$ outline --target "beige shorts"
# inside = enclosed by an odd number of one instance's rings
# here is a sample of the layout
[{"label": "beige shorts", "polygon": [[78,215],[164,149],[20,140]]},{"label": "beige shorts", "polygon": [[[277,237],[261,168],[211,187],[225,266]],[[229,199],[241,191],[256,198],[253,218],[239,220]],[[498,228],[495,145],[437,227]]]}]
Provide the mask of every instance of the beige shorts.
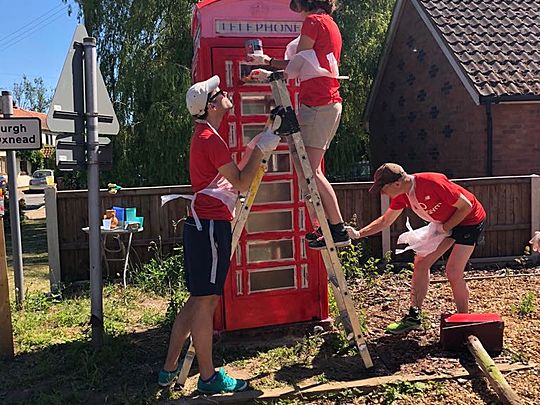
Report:
[{"label": "beige shorts", "polygon": [[327,150],[337,131],[340,122],[342,107],[342,103],[335,103],[327,105],[312,107],[301,104],[298,113],[298,119],[301,129],[303,140],[306,147],[309,147]]}]

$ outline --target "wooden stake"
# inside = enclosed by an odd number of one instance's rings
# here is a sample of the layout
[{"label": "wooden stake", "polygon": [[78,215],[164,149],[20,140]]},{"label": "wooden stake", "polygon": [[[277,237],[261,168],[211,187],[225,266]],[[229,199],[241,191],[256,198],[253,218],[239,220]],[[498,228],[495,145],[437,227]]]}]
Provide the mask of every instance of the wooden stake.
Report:
[{"label": "wooden stake", "polygon": [[0,357],[10,358],[14,358],[14,349],[13,336],[9,295],[9,289],[7,271],[7,261],[3,217],[0,215]]},{"label": "wooden stake", "polygon": [[502,402],[506,405],[522,405],[523,403],[515,391],[509,385],[501,372],[497,367],[493,360],[486,351],[477,337],[470,335],[468,338],[468,348],[475,358],[477,363]]}]

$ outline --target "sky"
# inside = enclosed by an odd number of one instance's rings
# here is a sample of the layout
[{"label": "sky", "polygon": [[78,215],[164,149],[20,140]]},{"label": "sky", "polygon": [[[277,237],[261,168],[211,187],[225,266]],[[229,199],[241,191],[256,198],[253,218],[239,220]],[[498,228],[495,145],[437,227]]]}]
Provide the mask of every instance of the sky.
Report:
[{"label": "sky", "polygon": [[0,90],[12,90],[13,84],[21,82],[24,73],[32,82],[35,77],[43,78],[45,87],[51,91],[55,88],[61,72],[73,34],[78,23],[76,15],[78,10],[77,6],[72,2],[73,11],[71,16],[68,15],[68,6],[60,0],[0,0]]}]

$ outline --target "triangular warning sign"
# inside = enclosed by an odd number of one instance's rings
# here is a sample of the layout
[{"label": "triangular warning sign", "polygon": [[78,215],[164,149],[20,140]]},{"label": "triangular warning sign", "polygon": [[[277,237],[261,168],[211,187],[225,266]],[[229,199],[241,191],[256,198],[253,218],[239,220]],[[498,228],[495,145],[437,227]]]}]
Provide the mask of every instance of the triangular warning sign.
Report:
[{"label": "triangular warning sign", "polygon": [[[73,80],[73,61],[75,52],[74,43],[83,43],[83,39],[89,36],[84,25],[78,25],[76,29],[68,50],[67,55],[47,116],[47,122],[49,129],[56,132],[75,133],[75,124],[74,120],[53,118],[54,111],[75,112],[85,112],[75,110],[75,96]],[[116,135],[119,131],[119,124],[101,73],[99,69],[97,69],[98,114],[106,116],[113,116],[113,122],[99,122],[98,130],[99,134],[106,135]]]}]

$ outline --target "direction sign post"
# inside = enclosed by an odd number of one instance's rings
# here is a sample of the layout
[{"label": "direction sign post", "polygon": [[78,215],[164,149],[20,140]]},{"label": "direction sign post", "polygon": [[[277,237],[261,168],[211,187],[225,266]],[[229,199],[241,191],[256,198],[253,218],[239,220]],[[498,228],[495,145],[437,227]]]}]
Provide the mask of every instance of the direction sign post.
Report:
[{"label": "direction sign post", "polygon": [[[100,138],[98,134],[115,135],[119,133],[119,124],[97,63],[96,39],[88,36],[85,26],[80,24],[76,29],[47,117],[47,122],[50,129],[59,132],[63,132],[66,136],[60,138],[57,147],[57,165],[62,170],[87,170],[88,178],[89,255],[90,263],[90,284],[92,340],[95,349],[102,347],[104,334],[102,276],[101,265],[101,207],[99,187],[100,154],[102,165],[106,168],[110,167],[112,160],[112,146],[108,138]],[[82,149],[86,145],[86,154]]]},{"label": "direction sign post", "polygon": [[101,220],[100,215],[99,176],[99,161],[98,152],[99,148],[98,133],[98,104],[96,80],[97,60],[95,38],[86,37],[83,43],[84,50],[85,84],[87,139],[87,162],[88,184],[88,204],[89,226],[90,274],[92,340],[95,347],[101,347],[103,341],[104,329],[102,293],[102,283],[100,233]]},{"label": "direction sign post", "polygon": [[24,301],[25,296],[22,253],[22,240],[21,236],[19,202],[17,184],[17,173],[16,150],[35,149],[41,149],[41,123],[38,118],[30,119],[16,119],[12,118],[13,112],[12,94],[8,91],[2,91],[2,109],[3,117],[0,121],[0,150],[6,150],[8,175],[8,180],[10,221],[13,256],[13,263],[17,306],[20,307]]}]

